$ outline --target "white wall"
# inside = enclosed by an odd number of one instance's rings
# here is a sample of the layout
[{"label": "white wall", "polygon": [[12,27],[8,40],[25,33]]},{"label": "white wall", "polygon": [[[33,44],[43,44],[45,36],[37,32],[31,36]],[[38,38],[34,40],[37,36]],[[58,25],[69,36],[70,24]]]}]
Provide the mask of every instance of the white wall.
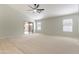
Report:
[{"label": "white wall", "polygon": [[[79,17],[78,18],[79,15],[77,14],[73,14],[75,15],[69,15],[58,17],[53,18],[52,16],[52,18],[44,19],[42,21],[42,29],[41,33],[47,34],[50,35],[58,35],[73,36],[78,36],[79,34],[79,19],[78,21]],[[24,26],[23,28],[24,24],[24,21],[27,21],[23,18],[26,16],[16,10],[12,8],[7,5],[0,5],[0,37],[11,36],[19,36],[24,34]],[[72,18],[74,23],[72,24],[74,25],[73,28],[73,32],[71,33],[67,33],[63,32],[62,25],[62,20],[65,19],[69,19]]]},{"label": "white wall", "polygon": [[17,36],[25,34],[23,33],[24,31],[24,26],[23,28],[24,23],[24,19],[23,16],[25,15],[23,15],[19,12],[14,9],[13,9],[7,5],[0,5],[0,37],[11,36]]},{"label": "white wall", "polygon": [[[55,18],[51,17],[53,18],[43,19],[42,22],[42,33],[50,35],[60,35],[67,36],[71,36],[75,37],[79,35],[79,15],[77,14],[70,14],[72,15],[68,15],[57,17],[53,17]],[[61,22],[65,19],[72,19],[73,21],[73,32],[69,33],[71,32],[63,32],[63,23]]]}]

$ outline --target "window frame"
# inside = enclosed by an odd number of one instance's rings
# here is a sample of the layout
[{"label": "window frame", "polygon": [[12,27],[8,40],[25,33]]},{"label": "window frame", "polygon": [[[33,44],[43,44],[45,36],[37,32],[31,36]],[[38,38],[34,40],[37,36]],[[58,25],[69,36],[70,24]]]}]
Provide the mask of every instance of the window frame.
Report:
[{"label": "window frame", "polygon": [[63,22],[63,32],[73,32],[73,20],[71,19],[64,19]]}]

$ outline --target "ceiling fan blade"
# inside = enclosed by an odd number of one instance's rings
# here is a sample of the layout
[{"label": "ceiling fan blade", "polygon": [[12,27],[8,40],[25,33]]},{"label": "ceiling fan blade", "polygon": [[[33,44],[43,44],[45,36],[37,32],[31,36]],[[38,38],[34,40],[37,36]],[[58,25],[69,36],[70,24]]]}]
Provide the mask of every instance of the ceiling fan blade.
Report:
[{"label": "ceiling fan blade", "polygon": [[34,9],[32,6],[28,5],[28,7],[31,7],[29,8]]},{"label": "ceiling fan blade", "polygon": [[37,9],[39,6],[39,4],[37,4]]},{"label": "ceiling fan blade", "polygon": [[40,13],[45,10],[43,9],[37,9],[37,12]]},{"label": "ceiling fan blade", "polygon": [[42,11],[46,9],[36,9]]},{"label": "ceiling fan blade", "polygon": [[25,10],[28,11],[34,11],[32,10]]}]

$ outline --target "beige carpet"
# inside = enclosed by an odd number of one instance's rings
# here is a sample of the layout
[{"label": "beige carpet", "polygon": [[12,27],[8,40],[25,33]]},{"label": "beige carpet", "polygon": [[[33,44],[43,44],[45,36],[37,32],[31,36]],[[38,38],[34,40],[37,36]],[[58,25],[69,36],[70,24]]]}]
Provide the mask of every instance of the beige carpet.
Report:
[{"label": "beige carpet", "polygon": [[2,54],[7,53],[5,54],[9,53],[7,54],[11,53],[11,54],[15,53],[13,54],[18,53],[24,53],[22,54],[26,53],[24,54],[30,53],[34,54],[32,53],[36,54],[34,53],[57,53],[55,54],[60,53],[79,53],[79,39],[66,37],[56,36],[51,36],[40,34],[32,34],[34,35],[30,35],[16,38],[10,38],[0,39],[0,53],[4,53]]}]

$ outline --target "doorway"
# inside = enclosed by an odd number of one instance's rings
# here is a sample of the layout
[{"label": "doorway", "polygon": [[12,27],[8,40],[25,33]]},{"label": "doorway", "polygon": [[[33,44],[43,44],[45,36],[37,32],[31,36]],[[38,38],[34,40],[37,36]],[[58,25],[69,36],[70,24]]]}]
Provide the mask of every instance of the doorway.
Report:
[{"label": "doorway", "polygon": [[34,23],[32,22],[24,22],[24,32],[25,36],[27,34],[33,34],[34,30]]}]

